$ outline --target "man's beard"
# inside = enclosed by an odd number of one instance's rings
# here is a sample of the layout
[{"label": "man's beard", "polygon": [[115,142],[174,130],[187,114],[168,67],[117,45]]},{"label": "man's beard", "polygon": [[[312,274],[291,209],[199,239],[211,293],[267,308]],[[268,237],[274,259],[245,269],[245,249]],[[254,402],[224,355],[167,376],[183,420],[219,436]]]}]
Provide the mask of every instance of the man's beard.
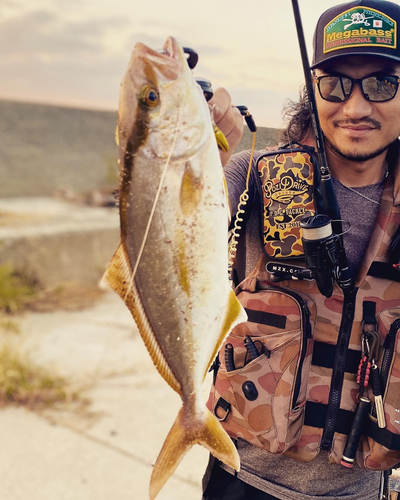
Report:
[{"label": "man's beard", "polygon": [[325,137],[325,140],[329,146],[330,149],[336,153],[342,158],[350,161],[357,162],[364,162],[372,159],[380,155],[388,149],[393,142],[393,141],[383,147],[371,152],[366,153],[354,151],[347,152],[343,151],[338,147],[332,143]]},{"label": "man's beard", "polygon": [[[394,141],[391,141],[383,147],[371,152],[365,153],[361,152],[353,151],[346,152],[342,150],[337,146],[331,142],[324,136],[326,141],[330,148],[334,152],[344,159],[355,162],[364,162],[372,159],[380,155],[387,150]],[[371,124],[380,131],[381,127],[381,123],[379,121],[366,117],[361,120],[355,120],[351,119],[343,120],[338,120],[334,121],[334,126],[337,127],[341,125],[351,124],[354,125],[365,123]]]}]

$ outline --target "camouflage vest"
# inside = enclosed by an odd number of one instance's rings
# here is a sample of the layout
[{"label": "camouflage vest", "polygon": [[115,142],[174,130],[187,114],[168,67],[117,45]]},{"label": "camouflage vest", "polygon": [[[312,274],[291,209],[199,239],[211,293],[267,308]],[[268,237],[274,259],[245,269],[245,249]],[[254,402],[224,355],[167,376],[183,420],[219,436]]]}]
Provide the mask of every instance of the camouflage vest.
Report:
[{"label": "camouflage vest", "polygon": [[[237,296],[248,312],[248,321],[235,327],[224,343],[219,354],[219,366],[207,405],[217,416],[228,433],[234,438],[241,438],[274,454],[284,454],[300,461],[310,462],[322,449],[329,450],[330,463],[340,463],[355,411],[359,389],[356,379],[361,355],[361,338],[364,306],[372,303],[380,339],[379,358],[377,362],[384,382],[384,405],[386,428],[379,428],[373,408],[367,419],[356,457],[359,466],[374,470],[384,470],[392,467],[400,461],[400,273],[388,265],[388,247],[392,237],[400,223],[400,177],[398,164],[395,174],[386,180],[374,231],[353,290],[345,294],[336,284],[331,298],[327,298],[320,294],[314,281],[287,280],[274,284],[265,267],[269,260],[263,253],[254,271],[236,288]],[[372,388],[368,386],[363,394],[373,402]]]}]

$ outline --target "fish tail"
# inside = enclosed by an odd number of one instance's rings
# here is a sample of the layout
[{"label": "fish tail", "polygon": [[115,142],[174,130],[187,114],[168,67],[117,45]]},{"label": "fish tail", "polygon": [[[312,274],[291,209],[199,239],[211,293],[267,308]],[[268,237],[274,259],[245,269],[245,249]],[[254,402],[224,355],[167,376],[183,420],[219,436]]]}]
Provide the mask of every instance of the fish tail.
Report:
[{"label": "fish tail", "polygon": [[227,465],[239,471],[240,466],[240,461],[238,453],[232,441],[222,427],[220,423],[212,413],[207,409],[201,413],[201,418],[193,419],[193,412],[188,410],[187,405],[183,405],[166,439],[154,466],[150,483],[150,500],[154,500],[158,493],[169,478],[174,472],[181,461],[186,454],[194,444],[200,444],[210,451],[210,453]]}]

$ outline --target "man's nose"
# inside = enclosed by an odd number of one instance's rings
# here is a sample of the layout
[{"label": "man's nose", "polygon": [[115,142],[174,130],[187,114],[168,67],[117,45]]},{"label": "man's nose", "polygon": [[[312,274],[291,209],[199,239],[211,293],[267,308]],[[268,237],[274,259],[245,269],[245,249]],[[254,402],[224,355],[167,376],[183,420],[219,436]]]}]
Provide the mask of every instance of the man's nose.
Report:
[{"label": "man's nose", "polygon": [[366,99],[363,94],[360,86],[357,82],[353,88],[352,92],[349,99],[344,102],[342,110],[344,114],[350,118],[357,120],[372,114],[373,108],[371,102]]}]

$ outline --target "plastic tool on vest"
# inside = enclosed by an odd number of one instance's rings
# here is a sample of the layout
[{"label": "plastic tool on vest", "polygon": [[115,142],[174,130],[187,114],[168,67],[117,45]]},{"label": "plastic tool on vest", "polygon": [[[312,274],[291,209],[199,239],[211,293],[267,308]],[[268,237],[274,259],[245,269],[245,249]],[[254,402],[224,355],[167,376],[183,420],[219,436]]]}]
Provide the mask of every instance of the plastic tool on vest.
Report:
[{"label": "plastic tool on vest", "polygon": [[374,397],[375,410],[376,410],[378,425],[381,429],[386,427],[386,422],[383,404],[383,400],[382,398],[383,394],[378,367],[374,361],[371,367],[371,378]]},{"label": "plastic tool on vest", "polygon": [[234,350],[233,345],[229,343],[225,345],[225,364],[227,372],[233,371],[235,370],[234,355]]},{"label": "plastic tool on vest", "polygon": [[[370,403],[369,399],[363,396],[364,390],[368,385],[371,367],[371,351],[369,341],[369,337],[364,329],[364,320],[363,323],[363,331],[361,339],[362,355],[359,366],[357,376],[357,382],[359,385],[359,397],[350,433],[348,437],[343,455],[340,463],[345,467],[352,468],[359,442],[364,421],[370,407]],[[364,318],[365,316],[365,307],[364,309]]]},{"label": "plastic tool on vest", "polygon": [[250,336],[246,336],[244,340],[244,345],[246,349],[247,353],[246,354],[246,360],[245,364],[246,364],[259,357],[260,355],[256,346]]},{"label": "plastic tool on vest", "polygon": [[355,457],[361,435],[363,423],[365,418],[366,417],[370,407],[370,402],[366,397],[361,397],[357,406],[350,434],[349,435],[344,452],[340,463],[344,466],[349,468],[353,467]]},{"label": "plastic tool on vest", "polygon": [[357,376],[357,382],[359,385],[359,401],[357,405],[351,430],[347,440],[341,463],[343,466],[351,468],[353,465],[365,419],[370,408],[370,402],[368,398],[363,396],[364,390],[368,386],[370,374],[372,378],[373,393],[378,395],[375,399],[375,406],[377,413],[379,427],[385,427],[382,398],[382,393],[378,368],[375,362],[378,356],[379,346],[379,333],[377,333],[375,312],[376,308],[376,304],[371,301],[364,301],[363,308],[362,334],[361,339],[362,355]]}]

